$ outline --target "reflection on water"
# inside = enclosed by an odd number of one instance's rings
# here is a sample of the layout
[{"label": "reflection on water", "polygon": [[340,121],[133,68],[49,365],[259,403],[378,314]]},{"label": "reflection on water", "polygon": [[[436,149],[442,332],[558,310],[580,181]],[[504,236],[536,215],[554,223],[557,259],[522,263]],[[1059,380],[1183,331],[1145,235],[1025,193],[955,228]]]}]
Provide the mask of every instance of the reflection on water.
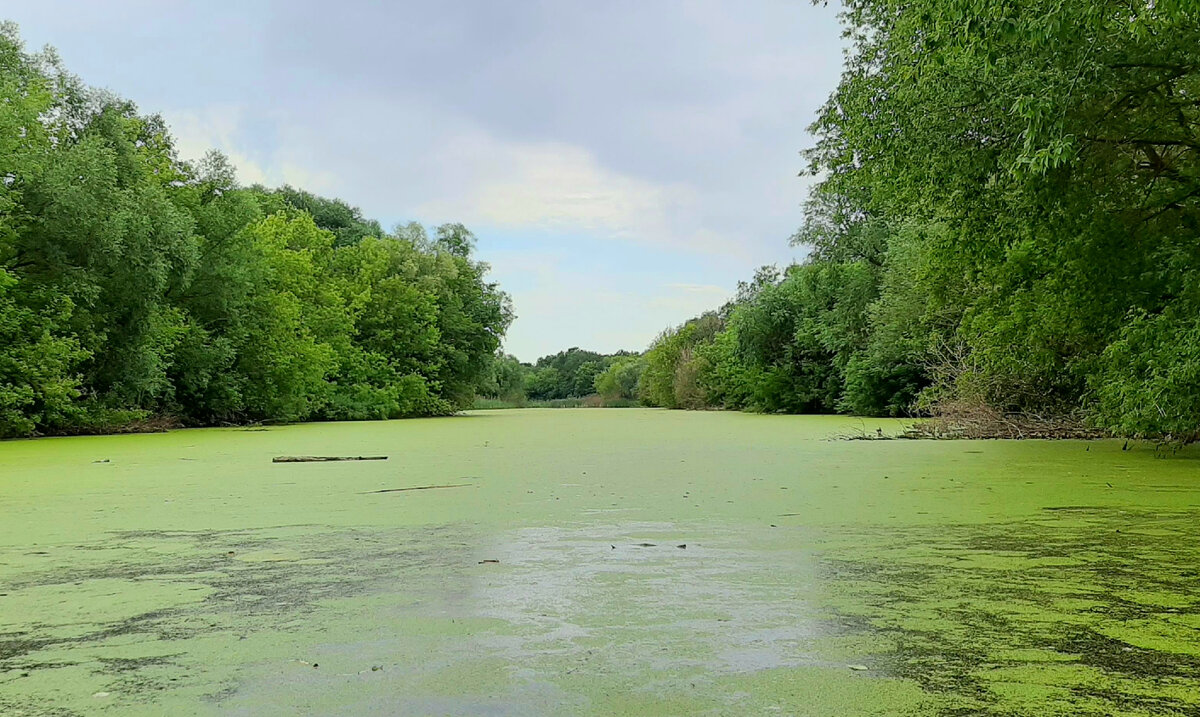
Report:
[{"label": "reflection on water", "polygon": [[697,678],[715,672],[739,672],[812,663],[820,659],[810,651],[811,638],[821,629],[812,606],[805,603],[817,571],[811,552],[778,544],[764,545],[761,537],[752,545],[736,532],[680,530],[661,523],[566,529],[554,528],[521,530],[494,551],[508,569],[480,581],[475,596],[481,614],[528,628],[523,641],[509,648],[507,655],[521,662],[550,655],[569,661],[600,650],[604,660],[621,660],[620,669],[657,671],[674,670],[695,671]]},{"label": "reflection on water", "polygon": [[[738,714],[773,709],[786,714],[830,714],[832,700],[848,693],[866,695],[839,714],[1200,715],[1200,545],[1195,511],[1169,514],[1064,506],[1028,522],[982,525],[830,530],[639,523],[527,529],[493,534],[460,525],[426,529],[352,530],[307,526],[236,532],[125,533],[74,546],[43,546],[47,561],[0,578],[0,710],[7,714],[157,713],[183,705],[224,714],[256,714],[272,706],[313,713],[543,714],[585,712]],[[918,693],[873,691],[893,682]]]},{"label": "reflection on water", "polygon": [[[470,565],[469,580],[440,581],[441,597],[404,606],[395,621],[379,626],[362,642],[339,642],[336,652],[351,662],[366,663],[377,658],[405,674],[386,683],[372,685],[373,695],[358,696],[357,709],[390,709],[405,714],[560,714],[564,711],[612,712],[611,693],[635,693],[634,702],[655,714],[665,696],[694,693],[712,705],[737,704],[741,698],[722,679],[751,673],[829,663],[813,649],[818,635],[837,626],[807,603],[820,570],[807,540],[799,540],[799,530],[758,536],[731,529],[693,528],[649,523],[569,528],[537,528],[501,534],[476,546],[463,562]],[[413,632],[424,633],[438,632],[417,664],[393,658],[412,653]],[[272,688],[273,677],[266,674],[242,684],[243,698],[252,694],[257,705]],[[289,684],[289,690],[328,691],[323,675],[307,677],[305,685]],[[236,696],[225,707],[240,705]],[[622,709],[644,711],[627,703]]]}]

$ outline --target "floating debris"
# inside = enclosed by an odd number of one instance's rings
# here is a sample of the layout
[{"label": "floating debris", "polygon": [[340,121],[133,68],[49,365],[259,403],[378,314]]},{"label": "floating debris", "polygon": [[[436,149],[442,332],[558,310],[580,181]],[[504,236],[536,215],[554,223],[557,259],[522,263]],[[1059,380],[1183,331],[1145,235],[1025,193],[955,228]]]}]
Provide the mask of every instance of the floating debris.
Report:
[{"label": "floating debris", "polygon": [[288,463],[321,462],[358,461],[370,461],[387,460],[389,456],[279,456],[272,459],[272,463]]},{"label": "floating debris", "polygon": [[363,492],[359,494],[373,494],[422,490],[440,489],[447,488],[467,487],[473,484],[446,484],[444,485],[434,485],[384,489]]}]

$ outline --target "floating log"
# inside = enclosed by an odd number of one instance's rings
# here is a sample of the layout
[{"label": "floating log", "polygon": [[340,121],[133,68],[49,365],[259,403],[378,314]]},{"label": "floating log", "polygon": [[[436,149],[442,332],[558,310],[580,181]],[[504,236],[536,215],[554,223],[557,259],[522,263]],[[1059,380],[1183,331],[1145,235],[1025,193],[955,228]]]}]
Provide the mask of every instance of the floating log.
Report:
[{"label": "floating log", "polygon": [[296,463],[319,462],[360,461],[388,460],[388,456],[279,456],[272,459],[272,463]]},{"label": "floating log", "polygon": [[431,485],[384,489],[364,492],[360,494],[374,494],[409,491],[437,489],[464,487],[468,487],[473,484],[447,484],[445,485]]}]

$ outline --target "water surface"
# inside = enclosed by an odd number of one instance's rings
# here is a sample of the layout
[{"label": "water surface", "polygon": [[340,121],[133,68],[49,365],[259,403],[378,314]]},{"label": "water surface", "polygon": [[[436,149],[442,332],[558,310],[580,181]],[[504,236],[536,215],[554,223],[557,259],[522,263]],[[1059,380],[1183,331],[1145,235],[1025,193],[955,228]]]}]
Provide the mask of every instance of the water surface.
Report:
[{"label": "water surface", "polygon": [[[1200,453],[1123,449],[1123,442],[935,442],[838,440],[839,436],[896,432],[895,421],[699,412],[567,409],[487,412],[446,419],[183,431],[154,435],[0,442],[0,713],[7,715],[367,714],[500,715],[572,714],[1005,715],[1200,715]],[[282,454],[390,455],[387,462],[271,464]]]}]

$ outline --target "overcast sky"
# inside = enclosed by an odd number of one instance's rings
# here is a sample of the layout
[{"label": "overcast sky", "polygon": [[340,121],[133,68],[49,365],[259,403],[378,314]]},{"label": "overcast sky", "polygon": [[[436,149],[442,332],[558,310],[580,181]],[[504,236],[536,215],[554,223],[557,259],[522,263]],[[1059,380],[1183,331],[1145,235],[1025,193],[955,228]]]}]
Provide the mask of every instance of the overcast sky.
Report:
[{"label": "overcast sky", "polygon": [[643,350],[659,331],[724,302],[761,264],[790,262],[804,254],[787,243],[800,222],[807,185],[799,152],[811,142],[805,129],[839,77],[842,43],[833,7],[815,7],[805,0],[606,0],[602,2],[551,0],[392,2],[289,0],[285,2],[164,2],[160,0],[57,1],[10,3],[6,17],[19,23],[28,48],[54,45],[69,68],[90,84],[111,89],[168,119],[185,159],[215,147],[234,159],[242,183],[290,184],[350,202],[384,223],[462,221],[479,236],[478,255],[493,266],[492,276],[512,295],[517,315],[504,347],[524,361],[574,345],[602,351]]}]

